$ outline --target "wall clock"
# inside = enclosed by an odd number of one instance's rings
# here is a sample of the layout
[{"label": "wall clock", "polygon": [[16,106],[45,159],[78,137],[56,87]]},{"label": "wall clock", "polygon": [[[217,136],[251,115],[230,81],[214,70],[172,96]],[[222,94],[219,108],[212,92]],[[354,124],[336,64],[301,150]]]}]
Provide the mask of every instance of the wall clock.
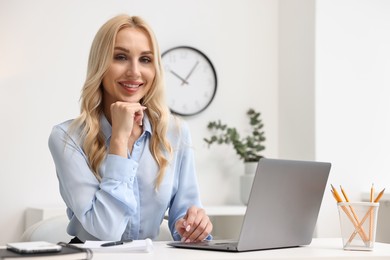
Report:
[{"label": "wall clock", "polygon": [[196,48],[185,46],[178,46],[165,51],[162,55],[162,60],[165,72],[167,96],[168,105],[172,113],[178,114],[184,116],[188,116],[198,114],[207,108],[214,98],[217,87],[217,77],[216,72],[212,63],[207,56]]}]

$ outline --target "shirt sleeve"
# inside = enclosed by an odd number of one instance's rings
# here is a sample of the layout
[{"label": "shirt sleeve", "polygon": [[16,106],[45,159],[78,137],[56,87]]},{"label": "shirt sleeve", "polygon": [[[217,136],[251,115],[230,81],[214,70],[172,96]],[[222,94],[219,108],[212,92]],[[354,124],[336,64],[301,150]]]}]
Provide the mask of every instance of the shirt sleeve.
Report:
[{"label": "shirt sleeve", "polygon": [[[178,146],[175,169],[177,177],[177,187],[176,192],[171,200],[169,212],[169,226],[174,240],[178,241],[181,239],[180,235],[175,229],[175,225],[176,221],[185,215],[189,207],[194,206],[201,208],[203,207],[200,200],[198,184],[195,167],[195,158],[194,158],[192,142],[189,130],[187,125],[183,124],[180,132],[180,136]],[[207,238],[207,240],[212,239],[211,234]]]},{"label": "shirt sleeve", "polygon": [[60,186],[61,195],[65,202],[68,208],[72,210],[75,216],[87,232],[98,239],[105,240],[120,240],[131,215],[136,211],[137,203],[133,191],[133,183],[138,165],[134,160],[129,159],[114,155],[108,155],[101,169],[102,179],[100,183],[93,174],[89,167],[87,159],[79,144],[60,126],[55,126],[53,129],[49,138],[49,147],[55,164]]}]

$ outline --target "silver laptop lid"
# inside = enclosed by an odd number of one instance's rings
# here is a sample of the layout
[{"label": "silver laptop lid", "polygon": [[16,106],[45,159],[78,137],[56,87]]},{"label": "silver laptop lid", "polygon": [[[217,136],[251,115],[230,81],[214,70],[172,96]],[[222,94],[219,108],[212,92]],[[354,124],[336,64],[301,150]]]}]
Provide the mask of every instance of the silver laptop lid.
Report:
[{"label": "silver laptop lid", "polygon": [[243,222],[238,244],[238,251],[255,250],[273,248],[290,247],[310,244],[320,208],[331,165],[330,163],[321,162],[301,161],[270,159],[262,158],[259,162],[251,191],[246,213]]}]

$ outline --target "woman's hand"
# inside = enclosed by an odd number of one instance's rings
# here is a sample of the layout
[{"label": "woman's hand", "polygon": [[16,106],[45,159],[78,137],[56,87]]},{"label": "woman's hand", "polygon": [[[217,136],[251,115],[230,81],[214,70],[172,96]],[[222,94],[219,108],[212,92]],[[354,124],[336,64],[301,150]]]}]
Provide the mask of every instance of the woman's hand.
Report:
[{"label": "woman's hand", "polygon": [[196,242],[203,241],[211,233],[213,226],[209,218],[206,214],[204,209],[193,206],[187,210],[187,214],[176,222],[175,227],[178,232],[182,238],[181,242]]},{"label": "woman's hand", "polygon": [[111,117],[112,133],[109,153],[119,155],[127,158],[128,142],[133,130],[135,124],[142,125],[142,121],[144,116],[144,110],[147,108],[138,103],[132,103],[116,101],[118,102],[111,104]]}]

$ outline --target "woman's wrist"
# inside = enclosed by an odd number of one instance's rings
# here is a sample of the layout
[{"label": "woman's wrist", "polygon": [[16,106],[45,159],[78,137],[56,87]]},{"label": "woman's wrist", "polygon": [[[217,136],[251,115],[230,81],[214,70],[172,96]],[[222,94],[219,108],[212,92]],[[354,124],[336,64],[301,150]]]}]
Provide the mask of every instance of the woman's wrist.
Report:
[{"label": "woman's wrist", "polygon": [[113,138],[112,136],[110,143],[109,150],[109,154],[114,154],[123,157],[127,158],[128,147],[127,146],[128,142],[129,141],[122,138]]}]

